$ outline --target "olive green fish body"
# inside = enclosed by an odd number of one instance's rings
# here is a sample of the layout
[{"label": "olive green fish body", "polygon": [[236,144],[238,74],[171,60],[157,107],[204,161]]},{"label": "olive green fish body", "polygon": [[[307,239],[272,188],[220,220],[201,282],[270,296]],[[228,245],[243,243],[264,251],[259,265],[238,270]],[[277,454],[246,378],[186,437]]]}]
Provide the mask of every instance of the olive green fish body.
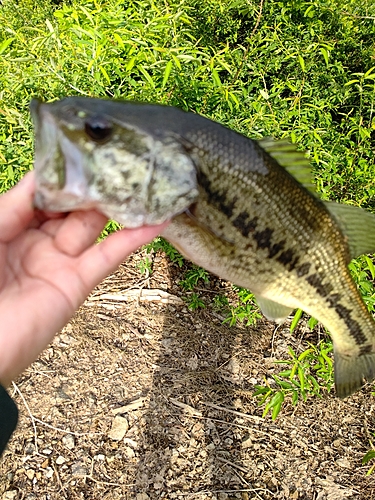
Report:
[{"label": "olive green fish body", "polygon": [[[38,186],[35,203],[41,208],[63,211],[93,206],[130,227],[157,223],[173,218],[163,235],[184,255],[199,265],[223,278],[250,289],[267,317],[281,322],[294,308],[300,308],[320,320],[331,331],[335,352],[335,379],[338,396],[344,397],[360,387],[364,378],[371,380],[375,374],[375,325],[349,273],[348,264],[354,256],[375,250],[375,216],[359,209],[320,201],[312,191],[304,160],[285,143],[256,142],[200,116],[169,107],[81,98],[70,98],[51,104],[34,104],[32,109],[36,126],[36,167]],[[288,164],[284,169],[279,162],[285,159]]]},{"label": "olive green fish body", "polygon": [[[267,165],[268,171],[252,172],[249,179],[245,166],[234,165],[228,170],[228,161],[220,161],[225,152],[213,160],[215,165],[201,160],[206,157],[212,159],[214,153],[195,153],[201,159],[198,177],[200,195],[190,214],[182,214],[175,218],[164,232],[164,236],[170,241],[185,255],[199,265],[230,281],[253,291],[269,319],[282,320],[295,308],[300,308],[320,320],[331,332],[335,348],[336,370],[336,388],[339,395],[343,397],[359,387],[364,376],[372,379],[374,372],[374,323],[349,273],[348,264],[351,259],[346,239],[337,223],[323,203],[299,184],[262,151],[256,149],[255,154],[263,157],[263,164]],[[224,186],[221,180],[222,176],[227,180]],[[212,145],[212,152],[220,149]],[[223,225],[223,212],[227,222]],[[350,362],[355,360],[354,368]]]}]

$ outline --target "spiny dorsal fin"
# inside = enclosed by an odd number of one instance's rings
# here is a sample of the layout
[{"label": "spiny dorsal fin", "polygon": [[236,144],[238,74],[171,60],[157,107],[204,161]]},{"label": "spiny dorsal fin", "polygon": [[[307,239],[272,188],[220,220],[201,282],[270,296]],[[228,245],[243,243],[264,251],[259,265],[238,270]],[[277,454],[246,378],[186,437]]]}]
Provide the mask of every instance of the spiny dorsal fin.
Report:
[{"label": "spiny dorsal fin", "polygon": [[315,187],[312,181],[311,170],[311,166],[304,153],[297,150],[295,145],[284,139],[280,140],[275,140],[272,138],[264,138],[258,141],[259,146],[278,162],[280,166],[284,167],[298,182],[311,192],[315,194]]},{"label": "spiny dorsal fin", "polygon": [[369,253],[375,253],[375,215],[361,208],[333,202],[325,201],[324,203],[339,225],[344,234],[348,237],[348,244],[350,251],[351,258],[359,257],[357,256]]}]

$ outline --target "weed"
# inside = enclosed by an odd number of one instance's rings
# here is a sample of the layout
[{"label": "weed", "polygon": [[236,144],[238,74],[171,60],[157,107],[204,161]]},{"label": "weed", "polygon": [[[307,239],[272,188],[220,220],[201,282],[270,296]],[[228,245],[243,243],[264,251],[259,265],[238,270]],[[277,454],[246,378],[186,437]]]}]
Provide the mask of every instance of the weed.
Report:
[{"label": "weed", "polygon": [[145,274],[146,276],[150,276],[152,273],[152,262],[147,256],[139,262],[137,266],[139,270],[142,275]]},{"label": "weed", "polygon": [[[365,465],[371,460],[375,458],[375,449],[373,448],[368,451],[367,452],[362,459],[362,464]],[[375,464],[373,464],[369,469],[366,474],[368,476],[372,474],[374,472],[375,468]]]},{"label": "weed", "polygon": [[229,306],[229,310],[226,313],[226,318],[224,319],[224,323],[229,323],[230,326],[234,326],[238,322],[243,323],[247,326],[253,325],[261,316],[259,309],[255,302],[253,294],[248,290],[244,288],[233,286],[233,288],[237,293],[238,297],[238,301],[237,305],[233,306]]},{"label": "weed", "polygon": [[209,273],[205,270],[199,266],[193,265],[191,269],[186,272],[184,279],[179,282],[180,286],[186,291],[190,291],[194,289],[197,285],[200,279],[205,283],[209,283]]},{"label": "weed", "polygon": [[263,385],[257,385],[253,396],[260,398],[259,405],[265,404],[265,408],[263,412],[263,418],[272,410],[272,420],[276,419],[286,398],[290,399],[292,404],[295,405],[299,399],[306,401],[308,396],[314,396],[321,397],[322,393],[330,391],[334,383],[333,376],[333,361],[329,355],[332,351],[333,347],[331,342],[322,341],[316,346],[309,344],[309,348],[304,351],[298,356],[290,346],[288,350],[291,359],[283,361],[275,361],[275,363],[289,365],[287,369],[282,371],[276,375],[272,375],[273,381],[272,388],[269,384]]},{"label": "weed", "polygon": [[189,310],[193,311],[198,309],[201,308],[205,308],[206,306],[204,302],[197,293],[193,292],[183,299],[186,301]]},{"label": "weed", "polygon": [[172,263],[176,264],[180,267],[182,267],[184,263],[184,259],[182,255],[168,242],[162,237],[157,237],[149,244],[144,247],[149,254],[152,251],[156,252],[160,250],[164,252],[168,257]]},{"label": "weed", "polygon": [[100,235],[98,239],[98,241],[102,241],[104,239],[110,234],[122,228],[122,226],[118,223],[115,221],[111,220],[109,221],[108,221],[105,227]]}]

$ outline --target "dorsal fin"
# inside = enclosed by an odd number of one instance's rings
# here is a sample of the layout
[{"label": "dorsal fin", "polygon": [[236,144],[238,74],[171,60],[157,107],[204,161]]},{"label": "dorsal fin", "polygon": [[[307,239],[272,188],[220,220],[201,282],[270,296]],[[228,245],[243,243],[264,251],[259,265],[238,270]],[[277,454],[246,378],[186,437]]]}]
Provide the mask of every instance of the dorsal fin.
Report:
[{"label": "dorsal fin", "polygon": [[302,185],[311,192],[315,194],[315,187],[312,181],[311,170],[311,165],[303,152],[297,150],[295,145],[291,143],[286,139],[278,140],[268,137],[257,141],[260,147],[279,163],[279,165],[283,167]]}]

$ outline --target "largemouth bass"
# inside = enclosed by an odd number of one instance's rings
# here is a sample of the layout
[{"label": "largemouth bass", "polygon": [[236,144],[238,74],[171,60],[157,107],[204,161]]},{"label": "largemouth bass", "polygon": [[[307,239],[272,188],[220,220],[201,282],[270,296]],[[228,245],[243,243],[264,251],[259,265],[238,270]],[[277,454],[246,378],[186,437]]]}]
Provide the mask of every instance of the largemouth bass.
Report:
[{"label": "largemouth bass", "polygon": [[367,309],[348,270],[349,261],[358,255],[375,251],[375,216],[359,208],[322,201],[313,193],[309,166],[304,157],[285,142],[255,141],[201,116],[165,106],[77,97],[71,97],[47,104],[34,100],[30,106],[35,126],[35,167],[37,183],[35,203],[39,209],[61,211],[95,208],[129,228],[172,220],[162,235],[190,260],[223,278],[252,291],[266,317],[281,322],[296,308],[300,308],[319,320],[331,332],[334,348],[336,393],[344,398],[375,377],[375,323]]}]

